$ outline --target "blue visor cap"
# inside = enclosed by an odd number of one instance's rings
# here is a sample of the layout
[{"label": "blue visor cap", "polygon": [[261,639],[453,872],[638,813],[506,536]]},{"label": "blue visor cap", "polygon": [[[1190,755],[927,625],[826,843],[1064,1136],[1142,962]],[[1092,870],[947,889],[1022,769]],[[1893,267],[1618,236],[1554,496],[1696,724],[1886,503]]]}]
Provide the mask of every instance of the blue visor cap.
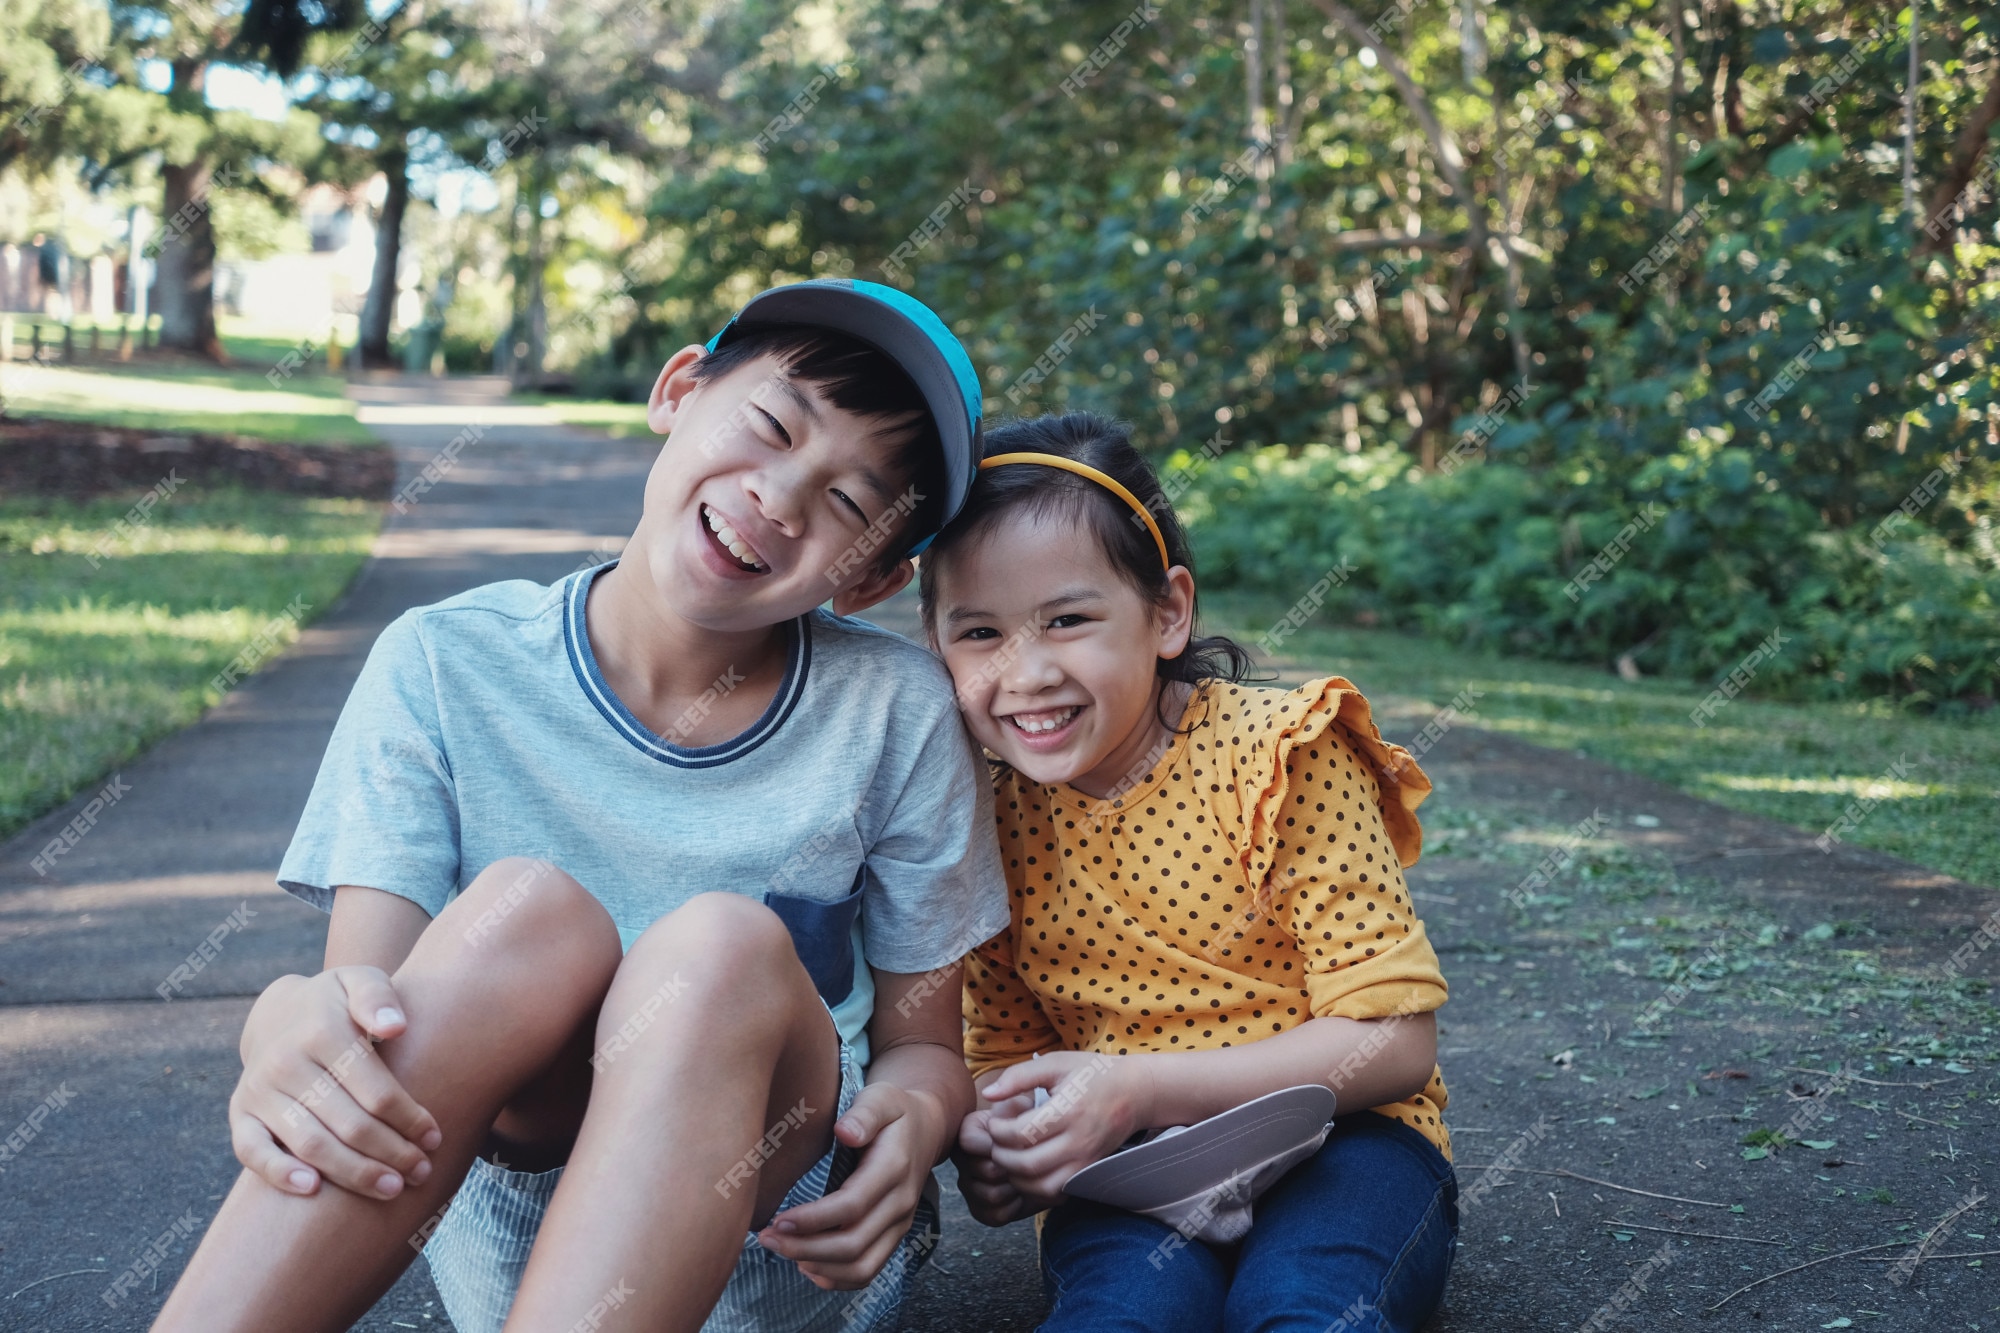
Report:
[{"label": "blue visor cap", "polygon": [[[909,375],[929,405],[942,441],[947,487],[941,522],[947,523],[960,511],[969,493],[983,448],[981,392],[971,359],[957,338],[928,306],[896,288],[859,279],[818,279],[769,289],[753,298],[707,345],[712,352],[729,342],[748,327],[763,324],[798,324],[824,327],[861,339],[889,356]],[[930,545],[931,533],[911,547],[912,556]]]}]

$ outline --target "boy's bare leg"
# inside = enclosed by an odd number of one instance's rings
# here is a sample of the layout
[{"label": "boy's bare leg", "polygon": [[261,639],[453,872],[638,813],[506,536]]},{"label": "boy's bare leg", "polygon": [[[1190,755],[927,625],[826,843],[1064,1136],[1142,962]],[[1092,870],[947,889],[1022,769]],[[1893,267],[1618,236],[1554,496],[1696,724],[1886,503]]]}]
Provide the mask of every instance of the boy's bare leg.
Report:
[{"label": "boy's bare leg", "polygon": [[[248,1171],[242,1172],[154,1326],[160,1330],[288,1330],[345,1329],[377,1301],[417,1255],[410,1241],[454,1194],[502,1109],[518,1091],[534,1083],[591,1025],[620,960],[617,930],[600,904],[568,876],[552,868],[530,874],[533,863],[510,859],[491,866],[430,924],[392,980],[409,1020],[405,1034],[377,1048],[384,1062],[411,1096],[434,1115],[443,1135],[429,1178],[388,1201],[369,1198],[326,1184],[311,1198],[282,1193]],[[505,901],[507,914],[474,930],[482,913]]]},{"label": "boy's bare leg", "polygon": [[[605,1329],[697,1330],[734,1271],[745,1233],[774,1213],[789,1188],[831,1145],[840,1081],[838,1035],[779,917],[751,899],[718,893],[700,896],[652,926],[628,954],[599,1013],[599,1059],[587,1115],[538,1238],[506,1328],[531,1333],[568,1329],[589,1317]],[[671,997],[643,1027],[631,1021],[655,995]]]}]

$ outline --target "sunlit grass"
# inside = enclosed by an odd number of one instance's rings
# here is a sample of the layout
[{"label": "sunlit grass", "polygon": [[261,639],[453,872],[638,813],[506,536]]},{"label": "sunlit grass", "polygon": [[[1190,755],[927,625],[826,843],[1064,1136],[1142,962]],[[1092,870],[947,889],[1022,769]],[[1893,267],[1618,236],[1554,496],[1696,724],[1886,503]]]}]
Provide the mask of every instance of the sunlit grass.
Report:
[{"label": "sunlit grass", "polygon": [[265,376],[278,366],[280,354],[224,368],[194,362],[116,364],[79,367],[14,364],[0,368],[0,385],[9,413],[143,429],[212,431],[294,443],[369,444],[374,438],[356,419],[342,379],[302,370],[274,384]]},{"label": "sunlit grass", "polygon": [[111,525],[129,511],[133,496],[109,497],[83,504],[33,497],[0,497],[0,837],[122,764],[150,743],[193,720],[220,698],[210,681],[242,648],[275,620],[277,641],[289,644],[299,628],[284,612],[297,598],[310,621],[334,601],[365,557],[380,522],[380,507],[369,502],[208,488],[179,492],[156,507],[148,524],[114,537]]},{"label": "sunlit grass", "polygon": [[615,438],[646,436],[652,433],[646,422],[647,404],[596,400],[579,400],[561,395],[531,394],[515,394],[508,400],[513,403],[546,407],[563,423],[600,430]]},{"label": "sunlit grass", "polygon": [[[1397,633],[1310,624],[1285,642],[1287,680],[1328,672],[1348,676],[1370,697],[1410,699],[1436,709],[1469,690],[1476,725],[1555,749],[1573,751],[1662,781],[1694,795],[1820,834],[1856,801],[1873,802],[1845,838],[1987,886],[2000,884],[2000,711],[1934,717],[1905,711],[1885,702],[1777,703],[1739,696],[1700,728],[1689,717],[1710,691],[1706,684],[1621,679],[1587,667],[1487,655]],[[1207,627],[1251,642],[1288,607],[1232,594],[1203,595]],[[1388,739],[1408,742],[1427,719],[1418,718],[1400,734],[1394,724],[1383,727]]]}]

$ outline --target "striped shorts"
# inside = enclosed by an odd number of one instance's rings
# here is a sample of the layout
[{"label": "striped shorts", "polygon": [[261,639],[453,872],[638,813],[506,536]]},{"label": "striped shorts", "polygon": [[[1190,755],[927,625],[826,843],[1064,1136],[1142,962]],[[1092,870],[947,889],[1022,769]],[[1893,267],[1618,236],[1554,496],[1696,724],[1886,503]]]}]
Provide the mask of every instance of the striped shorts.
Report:
[{"label": "striped shorts", "polygon": [[[515,1172],[478,1158],[425,1248],[434,1280],[457,1333],[498,1333],[504,1323],[563,1168],[534,1174]],[[809,1282],[791,1261],[763,1249],[747,1232],[736,1267],[702,1333],[862,1333],[894,1327],[906,1283],[927,1259],[939,1236],[939,1189],[934,1175],[927,1183],[909,1232],[869,1287],[858,1291],[825,1291]],[[829,1150],[787,1193],[780,1208],[789,1209],[822,1197],[833,1157]],[[842,1042],[838,1116],[848,1112],[864,1080],[846,1043]]]}]

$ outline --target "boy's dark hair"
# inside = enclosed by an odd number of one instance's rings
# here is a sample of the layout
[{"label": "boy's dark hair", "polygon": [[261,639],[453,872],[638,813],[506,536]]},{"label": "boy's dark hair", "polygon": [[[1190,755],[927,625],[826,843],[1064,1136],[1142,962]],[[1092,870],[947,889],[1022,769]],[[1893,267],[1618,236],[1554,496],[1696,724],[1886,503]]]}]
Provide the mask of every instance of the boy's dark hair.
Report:
[{"label": "boy's dark hair", "polygon": [[[1113,492],[1093,480],[1050,467],[1008,466],[978,472],[965,506],[923,556],[920,574],[921,611],[928,626],[936,611],[936,569],[960,544],[984,534],[1014,512],[1067,518],[1089,527],[1114,570],[1155,606],[1167,597],[1168,586],[1156,544],[1140,516]],[[986,432],[985,456],[1015,452],[1046,453],[1081,462],[1112,477],[1130,490],[1157,522],[1172,564],[1196,569],[1188,539],[1152,467],[1131,443],[1128,425],[1089,413],[1077,412],[1005,423]],[[1163,681],[1193,684],[1205,679],[1243,680],[1252,669],[1251,657],[1242,647],[1224,636],[1191,637],[1178,657],[1156,659],[1156,675]],[[1177,720],[1161,715],[1162,724],[1173,730]]]},{"label": "boy's dark hair", "polygon": [[886,463],[893,474],[917,492],[904,532],[876,556],[873,569],[885,573],[905,558],[909,548],[936,529],[943,513],[947,483],[941,437],[930,407],[915,383],[896,361],[863,339],[819,326],[795,324],[761,324],[744,327],[722,346],[704,356],[689,371],[697,381],[715,380],[764,355],[775,357],[792,378],[812,384],[833,407],[854,415],[896,422],[901,435]]}]

